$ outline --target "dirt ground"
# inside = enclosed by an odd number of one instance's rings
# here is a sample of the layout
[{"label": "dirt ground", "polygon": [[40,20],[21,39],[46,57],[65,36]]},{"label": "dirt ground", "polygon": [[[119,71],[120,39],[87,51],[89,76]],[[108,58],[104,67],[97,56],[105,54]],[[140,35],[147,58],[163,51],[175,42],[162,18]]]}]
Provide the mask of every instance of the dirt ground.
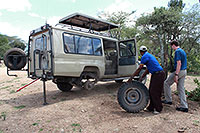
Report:
[{"label": "dirt ground", "polygon": [[[175,109],[179,102],[178,97],[173,93],[173,105],[165,105],[162,113],[155,115],[149,112],[142,111],[135,114],[125,112],[119,105],[117,101],[117,91],[121,84],[118,84],[114,82],[99,82],[93,90],[89,91],[74,87],[71,92],[62,92],[58,90],[55,84],[50,81],[48,81],[46,85],[47,89],[47,99],[48,105],[43,106],[43,87],[41,81],[37,81],[33,84],[18,92],[16,90],[34,80],[32,80],[27,78],[26,72],[17,72],[18,77],[10,77],[6,75],[6,68],[1,67],[0,70],[0,133],[25,133],[36,132],[47,133],[51,132],[56,133],[73,133],[77,132],[90,133],[160,133],[175,133],[179,132],[192,133],[200,133],[200,108],[199,103],[190,101],[188,101],[189,105],[189,113],[177,112]],[[187,90],[193,90],[196,86],[192,79],[197,78],[200,80],[200,77],[187,76],[185,86]],[[149,78],[146,84],[148,87]],[[173,85],[173,90],[176,88]]]}]

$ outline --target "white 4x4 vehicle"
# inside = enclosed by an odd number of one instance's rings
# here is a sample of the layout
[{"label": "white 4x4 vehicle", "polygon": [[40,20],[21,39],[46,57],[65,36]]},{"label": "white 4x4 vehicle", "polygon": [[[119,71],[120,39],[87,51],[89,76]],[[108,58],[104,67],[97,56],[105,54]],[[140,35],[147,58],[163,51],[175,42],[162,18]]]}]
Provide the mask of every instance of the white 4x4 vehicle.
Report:
[{"label": "white 4x4 vehicle", "polygon": [[124,78],[130,77],[137,68],[138,66],[138,56],[136,43],[135,39],[120,41],[110,35],[106,34],[102,31],[108,31],[114,28],[118,28],[118,26],[114,24],[107,22],[85,15],[79,13],[75,13],[60,20],[56,26],[51,26],[47,24],[37,29],[32,31],[29,37],[28,48],[28,54],[26,55],[20,50],[15,48],[10,50],[5,54],[4,59],[5,63],[8,68],[8,75],[10,70],[21,70],[25,65],[27,60],[28,64],[27,65],[28,77],[34,79],[43,78],[51,80],[56,83],[58,88],[62,91],[67,91],[71,90],[74,85],[88,89],[92,89],[97,81],[108,80],[114,80],[117,82],[122,82]]}]

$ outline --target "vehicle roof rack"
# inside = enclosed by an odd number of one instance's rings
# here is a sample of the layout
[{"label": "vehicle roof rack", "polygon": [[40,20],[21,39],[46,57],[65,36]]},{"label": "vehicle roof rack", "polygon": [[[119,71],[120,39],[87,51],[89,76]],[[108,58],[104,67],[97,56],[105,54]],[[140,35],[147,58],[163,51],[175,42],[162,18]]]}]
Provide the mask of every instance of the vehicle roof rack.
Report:
[{"label": "vehicle roof rack", "polygon": [[119,26],[115,24],[108,22],[107,22],[103,20],[97,19],[93,17],[79,13],[74,13],[59,20],[59,23],[66,24],[73,26],[75,26],[88,29],[89,29],[90,32],[90,30],[101,31],[112,30],[110,29],[118,28]]}]

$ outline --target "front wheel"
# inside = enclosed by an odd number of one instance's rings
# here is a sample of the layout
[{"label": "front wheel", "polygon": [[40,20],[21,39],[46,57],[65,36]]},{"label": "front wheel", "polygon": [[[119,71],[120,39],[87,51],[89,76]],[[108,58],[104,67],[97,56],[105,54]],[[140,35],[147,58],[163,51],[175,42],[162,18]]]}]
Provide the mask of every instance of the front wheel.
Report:
[{"label": "front wheel", "polygon": [[142,110],[147,106],[149,98],[149,95],[148,90],[145,85],[140,82],[134,81],[130,82],[132,83],[125,83],[119,88],[117,98],[118,98],[118,102],[122,108],[128,112],[132,113],[136,113]]},{"label": "front wheel", "polygon": [[66,92],[70,91],[72,88],[74,86],[66,82],[57,82],[57,86],[61,91]]}]

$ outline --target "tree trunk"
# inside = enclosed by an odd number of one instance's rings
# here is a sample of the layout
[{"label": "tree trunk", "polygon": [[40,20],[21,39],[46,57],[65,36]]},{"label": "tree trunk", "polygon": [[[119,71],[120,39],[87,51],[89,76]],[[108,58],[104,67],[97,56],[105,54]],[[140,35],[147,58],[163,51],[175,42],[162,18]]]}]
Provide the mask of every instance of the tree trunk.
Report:
[{"label": "tree trunk", "polygon": [[161,64],[163,68],[164,66],[164,47],[161,37],[160,33],[158,31],[158,37],[160,46],[160,50],[161,60]]}]

